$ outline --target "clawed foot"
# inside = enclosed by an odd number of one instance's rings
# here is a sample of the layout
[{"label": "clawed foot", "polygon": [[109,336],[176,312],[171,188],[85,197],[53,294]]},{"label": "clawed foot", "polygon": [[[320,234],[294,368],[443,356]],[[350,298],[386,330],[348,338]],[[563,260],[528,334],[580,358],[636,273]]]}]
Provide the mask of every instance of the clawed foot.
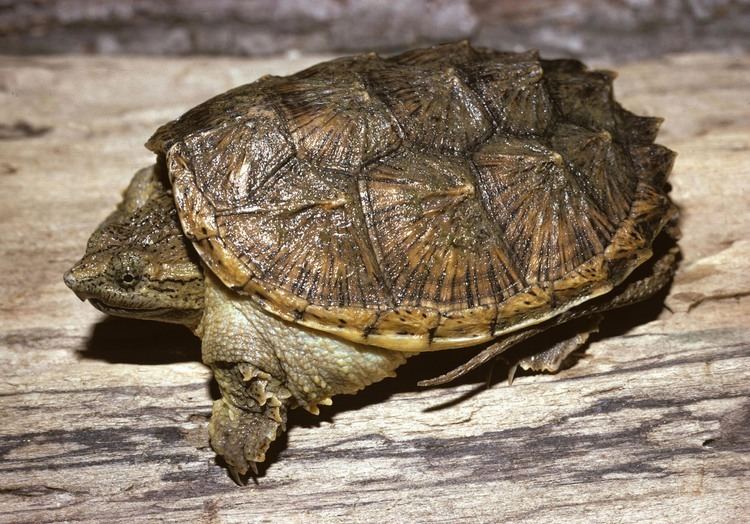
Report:
[{"label": "clawed foot", "polygon": [[286,411],[283,405],[272,406],[268,405],[261,408],[259,412],[252,412],[243,410],[229,403],[224,398],[214,401],[212,417],[209,426],[210,441],[213,449],[225,459],[236,482],[240,483],[239,478],[251,470],[257,475],[257,463],[265,461],[265,454],[270,445],[284,428],[286,420]]},{"label": "clawed foot", "polygon": [[558,371],[566,358],[572,353],[586,344],[591,334],[597,332],[601,317],[600,315],[595,315],[585,320],[579,331],[570,337],[555,344],[546,350],[536,354],[523,358],[510,367],[508,373],[508,384],[512,385],[515,374],[519,367],[527,371],[545,372],[554,373]]}]

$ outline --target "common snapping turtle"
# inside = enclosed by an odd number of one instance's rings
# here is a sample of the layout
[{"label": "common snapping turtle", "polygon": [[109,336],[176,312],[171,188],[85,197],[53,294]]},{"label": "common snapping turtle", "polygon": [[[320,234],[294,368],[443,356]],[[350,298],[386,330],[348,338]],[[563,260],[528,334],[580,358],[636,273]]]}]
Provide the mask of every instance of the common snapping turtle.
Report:
[{"label": "common snapping turtle", "polygon": [[415,353],[482,345],[486,348],[458,370],[426,383],[448,381],[532,335],[577,318],[589,318],[583,333],[518,362],[526,369],[554,371],[595,326],[602,312],[649,297],[670,281],[677,249],[668,250],[641,279],[626,278],[652,255],[652,243],[661,230],[673,235],[676,210],[667,195],[666,181],[675,154],[654,142],[660,119],[635,116],[612,99],[612,72],[590,70],[575,60],[540,60],[535,52],[507,53],[472,47],[465,42],[406,52],[386,59],[373,53],[325,62],[286,77],[265,77],[212,98],[158,129],[146,145],[158,156],[155,165],[137,172],[118,207],[91,236],[84,258],[64,276],[67,286],[106,314],[183,323],[202,339],[203,361],[212,368],[223,397],[214,403],[209,430],[212,447],[241,475],[264,459],[267,448],[284,428],[288,409],[301,406],[314,414],[336,394],[354,392],[386,377]]}]

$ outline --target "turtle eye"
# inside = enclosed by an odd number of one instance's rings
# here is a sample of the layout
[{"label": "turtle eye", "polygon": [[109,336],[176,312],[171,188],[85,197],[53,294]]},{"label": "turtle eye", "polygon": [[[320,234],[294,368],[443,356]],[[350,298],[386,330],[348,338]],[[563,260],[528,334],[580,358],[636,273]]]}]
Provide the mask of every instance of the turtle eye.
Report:
[{"label": "turtle eye", "polygon": [[137,284],[140,279],[140,276],[136,274],[132,271],[127,271],[121,275],[120,280],[121,285],[128,288],[133,287]]},{"label": "turtle eye", "polygon": [[114,257],[110,267],[110,275],[113,281],[117,283],[121,288],[128,289],[134,288],[143,278],[143,264],[137,256],[131,253],[125,253]]}]

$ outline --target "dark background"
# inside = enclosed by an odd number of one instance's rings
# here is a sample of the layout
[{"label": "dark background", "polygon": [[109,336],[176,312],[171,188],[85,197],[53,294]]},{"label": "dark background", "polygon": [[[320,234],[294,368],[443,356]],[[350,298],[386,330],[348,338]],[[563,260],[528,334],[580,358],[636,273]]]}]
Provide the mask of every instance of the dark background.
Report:
[{"label": "dark background", "polygon": [[0,0],[0,54],[66,53],[177,55],[193,54],[259,56],[287,53],[352,52],[365,50],[392,51],[414,46],[470,38],[474,43],[509,50],[539,48],[545,56],[571,56],[612,58],[624,60],[654,56],[669,52],[705,50],[737,51],[750,48],[750,0],[419,0],[399,1],[375,0],[45,0]]}]

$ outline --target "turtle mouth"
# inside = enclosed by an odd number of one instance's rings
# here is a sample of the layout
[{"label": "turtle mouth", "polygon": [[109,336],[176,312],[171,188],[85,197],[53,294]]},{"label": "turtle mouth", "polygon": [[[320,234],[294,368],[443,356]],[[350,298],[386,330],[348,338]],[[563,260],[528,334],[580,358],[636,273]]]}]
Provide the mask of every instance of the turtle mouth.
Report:
[{"label": "turtle mouth", "polygon": [[168,308],[133,308],[112,306],[97,299],[89,298],[91,305],[101,312],[111,315],[133,317],[157,317],[165,314],[170,311]]}]

